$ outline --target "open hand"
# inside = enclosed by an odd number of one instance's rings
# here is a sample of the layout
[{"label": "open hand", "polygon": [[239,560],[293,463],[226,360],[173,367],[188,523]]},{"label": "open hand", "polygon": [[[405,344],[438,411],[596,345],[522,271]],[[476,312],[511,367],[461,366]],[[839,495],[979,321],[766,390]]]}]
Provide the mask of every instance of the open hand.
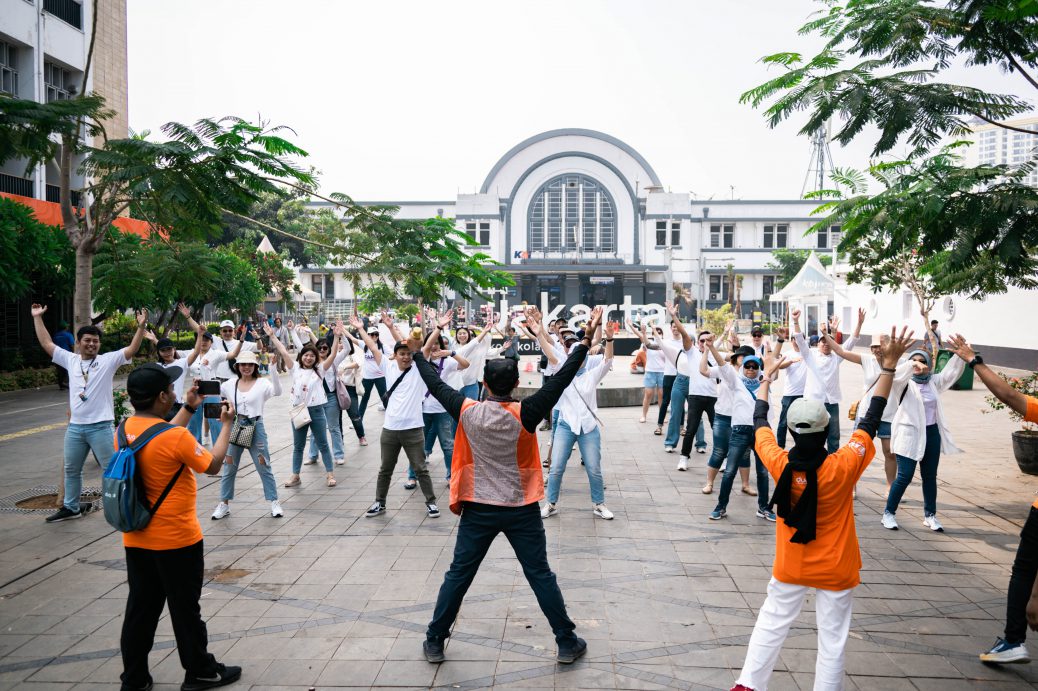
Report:
[{"label": "open hand", "polygon": [[148,313],[149,312],[145,309],[134,312],[138,324],[138,328],[144,328],[147,321]]},{"label": "open hand", "polygon": [[145,338],[153,343],[157,344],[158,340],[157,336],[155,335],[153,331],[149,330],[144,333]]},{"label": "open hand", "polygon": [[442,330],[450,324],[453,314],[454,310],[449,308],[437,321],[437,327]]},{"label": "open hand", "polygon": [[896,367],[902,355],[915,343],[914,337],[914,331],[908,331],[906,326],[901,329],[900,335],[896,333],[896,327],[891,327],[890,339],[886,346],[882,349],[882,361],[885,368],[891,369]]},{"label": "open hand", "polygon": [[590,337],[600,324],[603,316],[603,306],[596,306],[591,312],[590,319],[586,329],[586,332]]},{"label": "open hand", "polygon": [[179,302],[177,306],[177,310],[185,317],[190,318],[191,316],[191,311],[183,302]]},{"label": "open hand", "polygon": [[43,315],[47,311],[47,307],[35,303],[31,305],[31,316],[35,318]]},{"label": "open hand", "polygon": [[958,356],[967,362],[971,362],[976,356],[976,352],[961,334],[956,334],[947,339],[946,343],[946,347]]}]

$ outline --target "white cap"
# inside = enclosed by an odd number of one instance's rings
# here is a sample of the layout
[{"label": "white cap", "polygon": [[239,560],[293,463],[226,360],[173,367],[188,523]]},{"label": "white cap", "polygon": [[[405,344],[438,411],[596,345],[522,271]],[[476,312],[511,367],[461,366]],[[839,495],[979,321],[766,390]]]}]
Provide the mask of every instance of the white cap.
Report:
[{"label": "white cap", "polygon": [[787,426],[790,431],[800,434],[805,433],[815,433],[825,431],[829,426],[830,416],[824,405],[818,401],[801,398],[792,403],[787,412]]},{"label": "white cap", "polygon": [[226,327],[231,328],[235,328],[235,323],[230,320],[223,320],[220,324],[221,329]]}]

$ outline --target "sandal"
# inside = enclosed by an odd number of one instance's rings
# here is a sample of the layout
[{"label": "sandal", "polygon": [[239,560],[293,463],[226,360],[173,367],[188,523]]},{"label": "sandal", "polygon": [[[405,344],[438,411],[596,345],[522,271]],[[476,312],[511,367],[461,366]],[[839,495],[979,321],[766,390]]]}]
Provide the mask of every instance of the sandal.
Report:
[{"label": "sandal", "polygon": [[329,487],[335,487],[337,484],[336,478],[329,476],[326,481],[326,486]]},{"label": "sandal", "polygon": [[295,476],[283,485],[288,488],[296,487],[301,485],[301,480],[299,476]]},{"label": "sandal", "polygon": [[708,482],[707,484],[703,486],[701,490],[703,494],[711,494],[713,490],[713,484],[712,482]]},{"label": "sandal", "polygon": [[741,492],[750,496],[758,496],[758,492],[755,490],[747,486],[742,486]]},{"label": "sandal", "polygon": [[663,435],[662,434],[662,426],[658,426],[654,432],[654,435],[659,436]]}]

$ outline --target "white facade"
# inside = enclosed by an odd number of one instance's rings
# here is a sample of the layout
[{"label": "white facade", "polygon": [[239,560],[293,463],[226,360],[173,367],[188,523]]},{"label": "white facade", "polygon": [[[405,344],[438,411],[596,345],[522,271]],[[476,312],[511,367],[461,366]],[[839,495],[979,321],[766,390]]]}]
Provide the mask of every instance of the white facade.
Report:
[{"label": "white facade", "polygon": [[[1035,158],[1035,149],[1038,145],[1038,116],[1005,122],[1005,124],[1035,133],[1029,134],[978,121],[973,126],[973,145],[968,148],[965,155],[965,163],[970,166],[983,165],[1002,165],[1019,166]],[[1032,171],[1025,179],[1028,184],[1038,187],[1038,169]]]}]

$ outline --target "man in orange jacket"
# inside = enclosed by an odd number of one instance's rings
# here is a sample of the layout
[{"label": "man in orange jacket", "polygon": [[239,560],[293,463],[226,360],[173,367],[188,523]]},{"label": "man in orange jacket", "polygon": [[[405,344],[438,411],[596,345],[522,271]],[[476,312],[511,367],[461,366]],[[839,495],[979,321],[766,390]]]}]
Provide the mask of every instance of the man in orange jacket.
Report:
[{"label": "man in orange jacket", "polygon": [[854,589],[860,582],[861,559],[855,527],[853,500],[854,485],[876,454],[873,443],[890,390],[897,361],[912,342],[903,329],[899,338],[891,331],[891,341],[883,351],[881,372],[869,409],[847,444],[831,454],[826,453],[829,414],[822,402],[799,398],[788,407],[787,424],[796,444],[788,453],[779,446],[768,422],[768,386],[781,361],[768,355],[754,410],[755,450],[777,483],[768,508],[776,505],[776,555],[766,601],[762,605],[749,643],[743,668],[733,691],[762,691],[766,687],[791,625],[796,620],[808,591],[815,589],[818,627],[818,647],[814,689],[838,689],[843,687],[844,650],[850,626]]},{"label": "man in orange jacket", "polygon": [[[453,560],[442,584],[423,647],[426,660],[436,663],[444,661],[444,643],[459,612],[464,597],[495,537],[503,532],[511,544],[542,609],[553,630],[558,647],[557,661],[569,665],[586,652],[587,644],[574,633],[575,625],[567,614],[562,594],[547,559],[545,534],[538,503],[544,497],[542,472],[536,430],[539,423],[556,403],[581,368],[602,316],[601,307],[595,308],[582,342],[572,347],[565,363],[537,392],[520,403],[510,396],[519,382],[518,366],[513,359],[488,360],[483,377],[489,395],[482,403],[466,398],[439,379],[436,369],[421,355],[418,341],[409,341],[418,371],[430,392],[458,423],[450,485],[450,510],[461,515]],[[527,309],[527,327],[542,328],[540,312],[534,308]],[[428,338],[439,339],[438,328]]]}]

